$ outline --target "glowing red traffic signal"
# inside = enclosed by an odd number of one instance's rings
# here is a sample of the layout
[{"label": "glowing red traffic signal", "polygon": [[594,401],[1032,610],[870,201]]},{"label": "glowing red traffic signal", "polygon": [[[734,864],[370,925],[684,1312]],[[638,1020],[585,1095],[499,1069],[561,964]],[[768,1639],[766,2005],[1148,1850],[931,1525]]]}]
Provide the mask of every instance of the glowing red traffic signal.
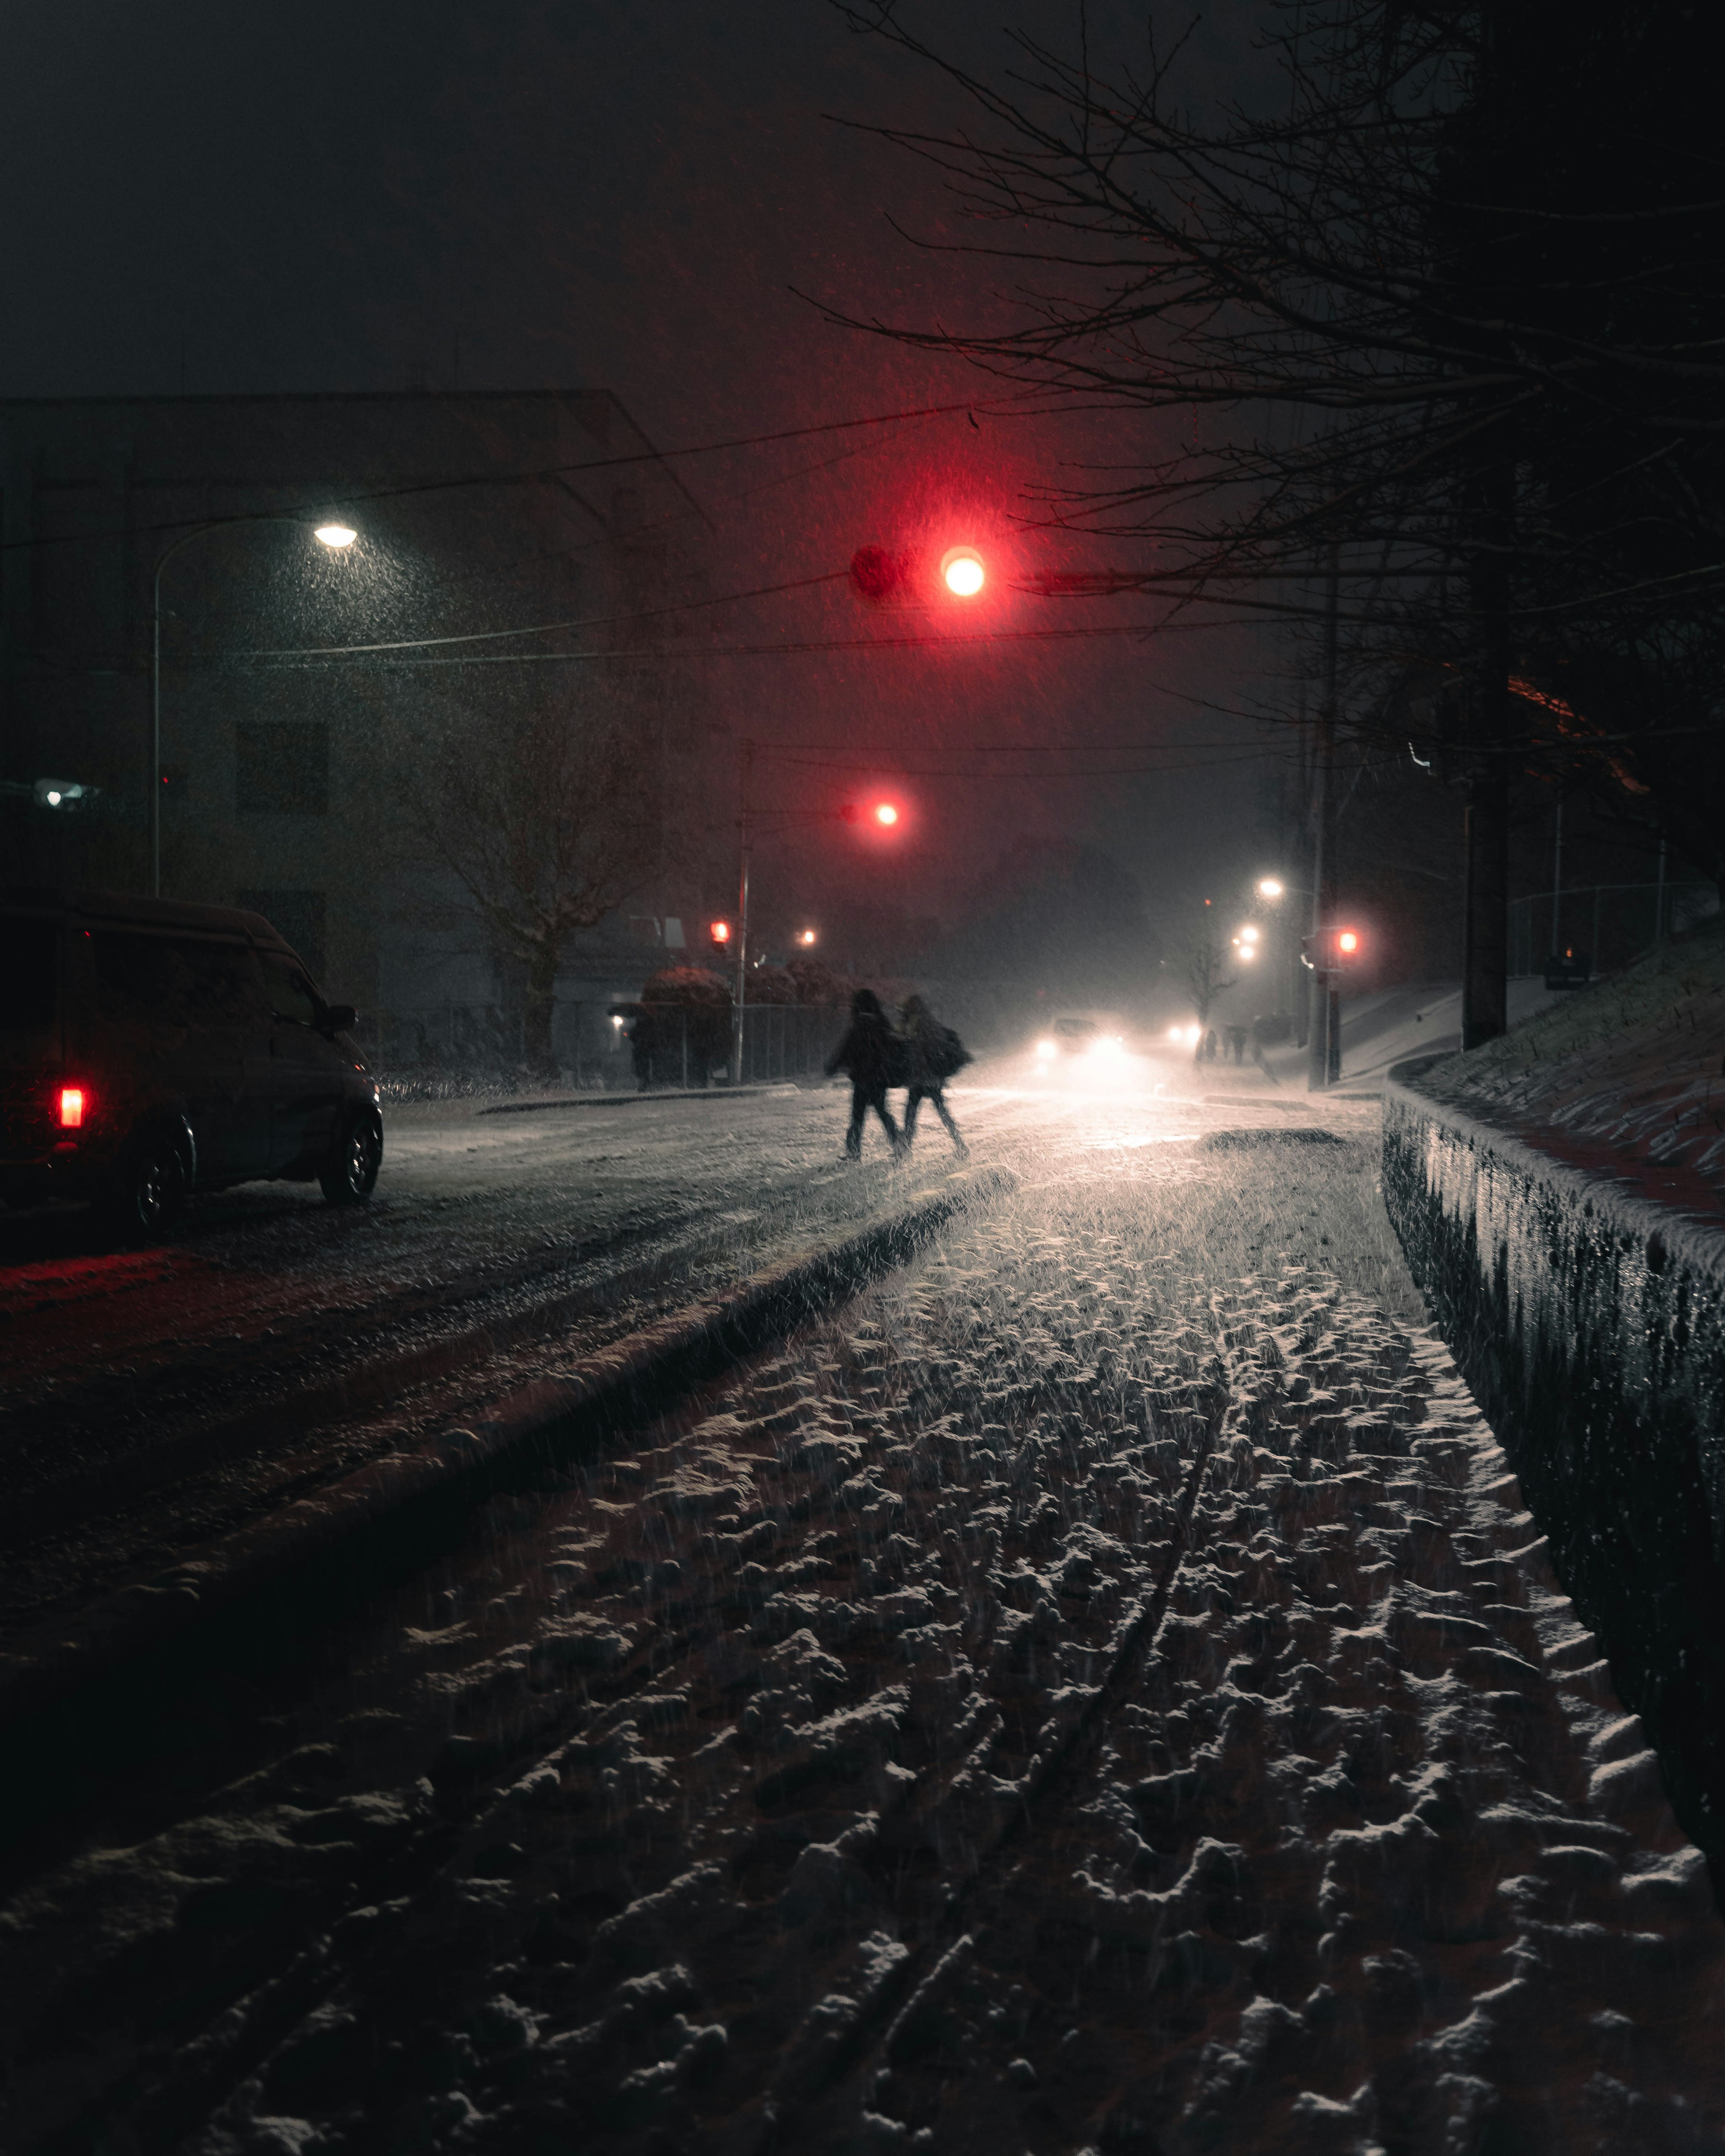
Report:
[{"label": "glowing red traffic signal", "polygon": [[889,828],[896,824],[900,819],[900,813],[897,808],[891,803],[883,802],[876,804],[872,812],[875,821],[880,826]]},{"label": "glowing red traffic signal", "polygon": [[987,578],[982,557],[974,547],[963,544],[948,549],[942,558],[940,572],[942,583],[952,595],[967,599],[981,593]]},{"label": "glowing red traffic signal", "polygon": [[1331,926],[1302,939],[1302,957],[1307,966],[1319,973],[1330,973],[1358,962],[1363,957],[1364,938],[1361,932],[1350,927]]},{"label": "glowing red traffic signal", "polygon": [[728,921],[715,920],[710,925],[710,937],[715,948],[724,948],[730,941],[732,931]]},{"label": "glowing red traffic signal", "polygon": [[82,1088],[67,1087],[61,1089],[59,1096],[59,1116],[60,1127],[68,1129],[82,1127],[85,1107],[85,1095]]}]

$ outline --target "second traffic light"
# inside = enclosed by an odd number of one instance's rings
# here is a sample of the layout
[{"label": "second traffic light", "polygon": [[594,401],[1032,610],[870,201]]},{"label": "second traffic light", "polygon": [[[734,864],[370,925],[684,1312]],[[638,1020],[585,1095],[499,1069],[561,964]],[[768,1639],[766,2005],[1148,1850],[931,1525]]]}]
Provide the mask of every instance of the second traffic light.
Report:
[{"label": "second traffic light", "polygon": [[1363,953],[1363,938],[1359,932],[1350,927],[1338,925],[1327,927],[1301,938],[1301,960],[1310,970],[1322,973],[1338,971],[1358,962]]}]

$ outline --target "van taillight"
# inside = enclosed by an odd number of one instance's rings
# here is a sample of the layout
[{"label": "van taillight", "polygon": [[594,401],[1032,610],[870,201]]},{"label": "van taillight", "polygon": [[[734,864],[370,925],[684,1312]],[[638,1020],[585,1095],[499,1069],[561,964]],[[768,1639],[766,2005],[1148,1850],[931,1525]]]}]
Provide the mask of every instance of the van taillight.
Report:
[{"label": "van taillight", "polygon": [[59,1096],[59,1119],[61,1128],[72,1129],[81,1127],[84,1119],[87,1097],[83,1089],[75,1087],[61,1088]]}]

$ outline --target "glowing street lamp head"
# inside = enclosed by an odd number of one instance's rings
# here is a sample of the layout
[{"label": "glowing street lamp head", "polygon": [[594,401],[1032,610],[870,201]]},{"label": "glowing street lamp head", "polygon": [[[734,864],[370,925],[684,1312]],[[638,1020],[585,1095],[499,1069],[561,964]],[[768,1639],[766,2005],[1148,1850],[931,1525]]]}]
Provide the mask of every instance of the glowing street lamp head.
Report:
[{"label": "glowing street lamp head", "polygon": [[818,932],[813,928],[806,928],[799,932],[796,939],[798,944],[806,947],[814,946],[818,939]]},{"label": "glowing street lamp head", "polygon": [[881,827],[889,828],[895,826],[900,821],[900,810],[891,803],[882,802],[875,805],[872,812],[874,820]]},{"label": "glowing street lamp head", "polygon": [[1247,924],[1240,930],[1240,939],[1243,943],[1255,944],[1260,938],[1260,929],[1255,925]]},{"label": "glowing street lamp head", "polygon": [[1258,893],[1266,899],[1273,900],[1280,898],[1283,894],[1285,887],[1279,879],[1273,877],[1266,877],[1260,880],[1256,886]]},{"label": "glowing street lamp head", "polygon": [[335,551],[345,549],[354,542],[357,536],[354,529],[339,522],[329,522],[316,527],[314,536],[326,547]]},{"label": "glowing street lamp head", "polygon": [[946,588],[955,597],[968,598],[980,593],[987,578],[981,557],[973,547],[959,546],[948,549],[942,559],[940,574]]}]

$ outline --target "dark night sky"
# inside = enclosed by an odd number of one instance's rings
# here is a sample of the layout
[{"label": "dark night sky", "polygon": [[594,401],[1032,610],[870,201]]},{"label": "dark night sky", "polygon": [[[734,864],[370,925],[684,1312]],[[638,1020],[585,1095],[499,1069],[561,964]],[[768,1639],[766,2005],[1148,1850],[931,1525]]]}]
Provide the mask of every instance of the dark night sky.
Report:
[{"label": "dark night sky", "polygon": [[[1001,316],[978,265],[916,252],[891,230],[886,213],[931,235],[952,228],[933,175],[824,116],[940,121],[942,87],[814,0],[480,6],[475,0],[323,0],[275,11],[176,0],[145,11],[108,0],[8,11],[0,39],[0,170],[10,213],[0,231],[0,394],[587,385],[614,388],[664,448],[986,393],[974,375],[828,326],[793,287],[860,314],[971,324]],[[1187,697],[1231,705],[1267,695],[1263,650],[1237,629],[1196,636],[976,652],[726,660],[715,669],[714,690],[738,731],[855,744],[1130,737],[1201,746],[1170,763],[1209,764],[1209,745],[1251,739],[1250,729],[1206,718]],[[843,568],[854,547],[929,520],[1009,532],[1024,489],[1074,456],[1151,446],[1117,423],[1085,439],[1056,424],[958,418],[883,432],[822,472],[803,469],[856,447],[854,438],[737,452],[679,466],[721,524],[720,589]],[[918,830],[901,858],[929,912],[1019,830],[1099,839],[1158,896],[1214,886],[1257,865],[1261,761],[1104,784],[930,782],[915,791]],[[881,627],[843,587],[735,609],[735,629],[757,635],[856,635]],[[999,51],[995,13],[948,3],[921,8],[917,20],[974,59]],[[1198,61],[1219,88],[1245,65],[1243,39],[1208,28]],[[1016,599],[995,615],[1030,625],[1076,619],[1046,602]],[[1066,9],[1031,11],[1045,35],[1064,33]],[[1121,604],[1076,619],[1131,619]]]}]

